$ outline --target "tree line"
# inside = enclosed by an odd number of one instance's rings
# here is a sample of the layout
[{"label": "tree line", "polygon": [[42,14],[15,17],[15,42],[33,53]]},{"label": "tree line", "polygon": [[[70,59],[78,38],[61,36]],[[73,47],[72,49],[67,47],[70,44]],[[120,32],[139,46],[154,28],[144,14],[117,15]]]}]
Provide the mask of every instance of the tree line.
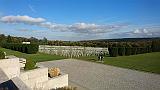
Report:
[{"label": "tree line", "polygon": [[31,42],[33,44],[39,44],[43,45],[44,44],[48,44],[48,42],[47,38],[44,37],[43,39],[38,39],[34,37],[27,38],[23,37],[16,37],[8,35],[9,36],[3,35],[5,34],[0,34],[0,41],[1,45],[3,43],[18,43],[27,42]]},{"label": "tree line", "polygon": [[38,39],[34,37],[27,38],[21,37],[14,37],[9,35],[7,36],[3,35],[5,34],[0,34],[0,46],[1,44],[10,43],[16,43],[16,44],[24,42],[31,42],[31,44],[47,45],[64,46],[76,46],[93,47],[108,47],[110,52],[110,56],[117,56],[132,55],[144,53],[155,52],[160,51],[160,38],[135,38],[117,39],[111,39],[93,40],[75,41],[70,41],[52,40],[46,40],[48,39],[44,37],[43,39]]}]

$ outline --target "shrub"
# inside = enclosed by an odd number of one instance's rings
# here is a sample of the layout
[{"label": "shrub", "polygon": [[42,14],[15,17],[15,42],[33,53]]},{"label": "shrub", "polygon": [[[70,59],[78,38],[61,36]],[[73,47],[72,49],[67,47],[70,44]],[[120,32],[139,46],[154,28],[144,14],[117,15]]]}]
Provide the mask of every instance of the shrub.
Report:
[{"label": "shrub", "polygon": [[147,46],[145,47],[110,47],[108,48],[110,56],[112,57],[121,56],[127,56],[131,55],[140,54],[151,52],[152,52],[152,50],[151,46]]},{"label": "shrub", "polygon": [[152,52],[152,50],[151,46],[147,46],[147,47],[148,52],[147,50],[148,53]]},{"label": "shrub", "polygon": [[124,48],[126,49],[125,52],[126,57],[127,56],[131,55],[131,48],[129,47]]},{"label": "shrub", "polygon": [[30,54],[34,54],[38,52],[38,50],[39,46],[36,44],[30,44],[26,46],[27,48],[27,53]]},{"label": "shrub", "polygon": [[131,55],[136,55],[137,53],[137,47],[133,47],[132,49],[131,47]]},{"label": "shrub", "polygon": [[37,63],[32,60],[26,60],[25,68],[23,69],[28,70],[35,69],[36,67],[35,66],[36,64]]},{"label": "shrub", "polygon": [[34,54],[38,52],[38,50],[39,46],[36,44],[18,44],[10,43],[6,43],[8,44],[3,44],[2,47],[13,50],[18,51],[29,54]]},{"label": "shrub", "polygon": [[0,50],[0,59],[4,59],[5,57],[5,56],[4,52]]},{"label": "shrub", "polygon": [[115,57],[118,56],[118,48],[116,47],[113,47],[109,48],[109,53],[111,57]]},{"label": "shrub", "polygon": [[119,47],[118,50],[118,55],[121,56],[125,56],[125,47]]}]

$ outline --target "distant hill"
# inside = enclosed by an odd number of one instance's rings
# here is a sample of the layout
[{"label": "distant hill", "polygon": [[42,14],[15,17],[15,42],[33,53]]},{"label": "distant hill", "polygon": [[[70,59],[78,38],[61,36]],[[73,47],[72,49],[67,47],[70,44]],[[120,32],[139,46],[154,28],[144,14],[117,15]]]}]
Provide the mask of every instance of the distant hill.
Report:
[{"label": "distant hill", "polygon": [[130,42],[143,41],[157,40],[160,40],[160,37],[155,37],[151,38],[125,38],[111,39],[104,39],[90,40],[84,40],[81,42],[92,41],[105,42]]}]

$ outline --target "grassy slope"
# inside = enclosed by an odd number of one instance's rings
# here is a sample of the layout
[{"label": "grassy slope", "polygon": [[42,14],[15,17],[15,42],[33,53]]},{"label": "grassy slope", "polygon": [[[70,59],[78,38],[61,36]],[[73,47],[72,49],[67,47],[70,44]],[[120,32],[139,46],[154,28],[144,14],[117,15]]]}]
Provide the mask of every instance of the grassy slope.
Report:
[{"label": "grassy slope", "polygon": [[[128,56],[111,57],[104,57],[105,62],[103,63],[106,64],[120,67],[133,69],[136,70],[144,71],[149,72],[156,73],[160,74],[160,52],[156,52],[152,53],[149,53],[136,55]],[[80,57],[79,59],[87,60],[92,61],[97,60],[97,57]]]},{"label": "grassy slope", "polygon": [[1,50],[7,53],[7,55],[14,55],[18,57],[25,58],[28,60],[32,60],[38,62],[44,61],[55,60],[64,59],[64,57],[60,56],[46,54],[42,53],[32,54],[27,54],[16,51],[11,50],[2,48],[0,48],[0,50]]}]

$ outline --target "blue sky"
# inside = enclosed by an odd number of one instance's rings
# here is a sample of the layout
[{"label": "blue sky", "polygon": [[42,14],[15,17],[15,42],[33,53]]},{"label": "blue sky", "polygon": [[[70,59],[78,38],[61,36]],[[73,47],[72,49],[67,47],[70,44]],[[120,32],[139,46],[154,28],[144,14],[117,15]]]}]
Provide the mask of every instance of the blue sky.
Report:
[{"label": "blue sky", "polygon": [[17,36],[42,38],[45,37],[51,40],[76,40],[97,39],[120,38],[147,37],[156,37],[160,36],[160,0],[0,0],[0,33],[3,34]]}]

